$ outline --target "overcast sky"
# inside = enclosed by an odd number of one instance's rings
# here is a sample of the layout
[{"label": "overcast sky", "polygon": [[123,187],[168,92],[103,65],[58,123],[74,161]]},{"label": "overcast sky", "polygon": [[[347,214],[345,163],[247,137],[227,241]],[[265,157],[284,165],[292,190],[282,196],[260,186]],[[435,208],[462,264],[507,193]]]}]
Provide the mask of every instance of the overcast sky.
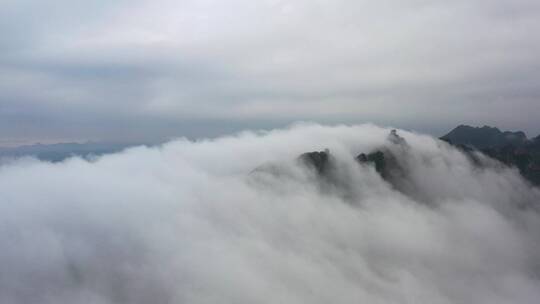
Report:
[{"label": "overcast sky", "polygon": [[227,133],[242,129],[272,128],[303,120],[335,124],[369,122],[412,129],[439,135],[458,124],[495,125],[503,129],[521,129],[536,137],[540,130],[540,0],[456,0],[452,1],[392,0],[369,1],[357,0],[304,0],[290,1],[268,0],[129,0],[108,1],[58,0],[0,0],[0,145],[39,141],[45,142],[74,140],[157,141],[176,136],[201,137]]}]

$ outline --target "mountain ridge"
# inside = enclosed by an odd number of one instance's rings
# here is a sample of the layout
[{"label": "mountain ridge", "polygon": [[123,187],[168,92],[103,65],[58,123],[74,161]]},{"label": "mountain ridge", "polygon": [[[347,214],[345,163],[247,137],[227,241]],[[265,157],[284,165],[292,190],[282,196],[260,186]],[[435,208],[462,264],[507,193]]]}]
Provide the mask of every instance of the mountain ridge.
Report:
[{"label": "mountain ridge", "polygon": [[[460,125],[439,139],[457,148],[467,155],[474,165],[482,168],[483,163],[478,157],[478,152],[507,166],[517,168],[522,177],[535,185],[540,185],[540,136],[528,139],[523,131],[502,131],[495,127],[486,126],[480,127],[473,127],[465,125]],[[407,174],[406,170],[399,165],[401,155],[383,147],[378,149],[361,153],[354,158],[360,164],[372,164],[379,175],[398,189],[407,189],[401,185]],[[299,158],[306,166],[313,168],[318,175],[328,179],[331,175],[329,170],[332,166],[332,156],[328,150],[303,153]],[[386,140],[403,148],[401,153],[405,153],[409,144],[398,134],[396,130],[392,130]]]},{"label": "mountain ridge", "polygon": [[[440,139],[455,145],[459,145],[472,146],[478,149],[493,148],[499,148],[508,145],[512,145],[519,146],[524,145],[531,141],[523,131],[502,131],[498,128],[485,125],[482,127],[474,127],[467,125],[459,125],[448,133],[440,138]],[[540,138],[540,134],[539,136],[536,138]]]}]

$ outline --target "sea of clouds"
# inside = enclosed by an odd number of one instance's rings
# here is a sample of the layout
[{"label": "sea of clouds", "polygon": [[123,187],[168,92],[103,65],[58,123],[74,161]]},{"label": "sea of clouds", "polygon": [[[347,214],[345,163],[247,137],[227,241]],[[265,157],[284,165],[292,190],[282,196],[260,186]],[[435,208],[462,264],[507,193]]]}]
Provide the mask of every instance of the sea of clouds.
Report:
[{"label": "sea of clouds", "polygon": [[[516,171],[481,157],[484,166],[478,167],[463,153],[434,138],[399,130],[409,146],[406,150],[388,140],[389,129],[370,125],[329,127],[311,124],[298,124],[286,129],[261,132],[245,132],[232,136],[196,141],[181,139],[156,147],[138,147],[92,160],[73,158],[55,164],[27,158],[3,162],[0,168],[0,303],[91,303],[474,303],[538,303],[540,296],[540,191],[526,183]],[[354,157],[383,147],[394,153],[405,173],[398,186],[385,182],[372,165],[356,163]],[[338,184],[322,187],[313,172],[295,160],[302,152],[326,150],[330,150],[340,176]]]}]

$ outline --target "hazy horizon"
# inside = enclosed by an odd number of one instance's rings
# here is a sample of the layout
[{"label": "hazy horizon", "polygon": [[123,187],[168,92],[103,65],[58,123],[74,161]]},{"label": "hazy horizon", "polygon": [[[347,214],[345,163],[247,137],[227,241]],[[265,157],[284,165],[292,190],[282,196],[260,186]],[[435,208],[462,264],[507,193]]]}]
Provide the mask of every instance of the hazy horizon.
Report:
[{"label": "hazy horizon", "polygon": [[[4,140],[0,141],[0,148],[14,148],[26,146],[43,145],[68,144],[76,143],[77,144],[119,144],[128,146],[147,145],[161,145],[171,141],[185,138],[189,140],[210,140],[228,136],[235,136],[242,133],[251,131],[258,132],[268,132],[277,129],[289,128],[300,124],[318,124],[314,121],[298,121],[283,125],[279,125],[248,129],[249,128],[243,128],[224,130],[220,130],[212,132],[197,132],[189,134],[180,134],[176,136],[172,136],[165,138],[157,138],[145,141],[132,141],[124,139],[119,140],[81,139],[45,140],[17,140],[19,141]],[[379,124],[378,126],[410,131],[415,133],[429,135],[438,138],[446,134],[457,126],[467,124],[456,124],[456,125],[439,133],[432,132],[428,132],[422,129],[409,129],[392,125],[383,126]],[[520,129],[512,130],[507,130],[498,128],[502,131],[508,131],[513,132],[522,131],[526,133],[527,138],[532,139],[540,135],[540,134],[530,133],[524,131]],[[325,124],[325,126],[352,126],[360,124],[350,124],[341,123],[337,124]],[[469,125],[472,127],[483,127],[488,125],[477,124],[479,125]],[[377,125],[369,122],[361,124],[370,124]],[[490,127],[499,128],[496,126],[488,126]]]}]

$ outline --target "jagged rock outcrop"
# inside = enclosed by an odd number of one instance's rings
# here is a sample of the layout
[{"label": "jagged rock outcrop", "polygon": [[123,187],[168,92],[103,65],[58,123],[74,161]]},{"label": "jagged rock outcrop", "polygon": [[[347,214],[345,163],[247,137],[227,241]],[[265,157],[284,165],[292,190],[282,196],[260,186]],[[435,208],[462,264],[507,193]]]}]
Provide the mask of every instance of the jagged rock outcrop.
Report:
[{"label": "jagged rock outcrop", "polygon": [[305,165],[314,169],[319,174],[323,174],[328,173],[331,165],[330,162],[330,153],[328,149],[324,151],[320,151],[308,152],[303,154],[298,157],[298,160],[302,162]]},{"label": "jagged rock outcrop", "polygon": [[399,145],[403,145],[403,146],[407,145],[407,144],[406,140],[397,133],[397,130],[393,129],[395,130],[391,130],[391,131],[387,138],[391,143]]},{"label": "jagged rock outcrop", "polygon": [[[359,164],[371,164],[375,167],[376,172],[380,174],[382,178],[393,184],[407,174],[401,166],[399,162],[399,155],[395,155],[395,153],[386,148],[381,148],[381,149],[373,151],[369,153],[361,153],[354,158]],[[318,176],[325,178],[327,180],[333,181],[334,179],[332,172],[335,168],[335,164],[328,149],[324,151],[317,151],[304,153],[297,158],[303,164],[311,168],[316,172]],[[388,141],[398,147],[397,151],[402,151],[404,154],[409,147],[405,139],[398,134],[396,130],[392,130],[387,137]]]},{"label": "jagged rock outcrop", "polygon": [[407,153],[407,150],[402,150],[398,153],[387,148],[383,148],[367,154],[363,153],[359,154],[355,159],[358,163],[372,165],[381,177],[397,189],[403,192],[409,192],[405,189],[409,187],[407,181],[407,171],[404,165],[404,160],[406,156],[399,153]]},{"label": "jagged rock outcrop", "polygon": [[367,154],[363,153],[362,153],[358,155],[355,159],[360,163],[370,163],[374,164],[375,168],[378,173],[382,175],[384,173],[386,166],[385,156],[383,152],[381,151],[377,151]]}]

